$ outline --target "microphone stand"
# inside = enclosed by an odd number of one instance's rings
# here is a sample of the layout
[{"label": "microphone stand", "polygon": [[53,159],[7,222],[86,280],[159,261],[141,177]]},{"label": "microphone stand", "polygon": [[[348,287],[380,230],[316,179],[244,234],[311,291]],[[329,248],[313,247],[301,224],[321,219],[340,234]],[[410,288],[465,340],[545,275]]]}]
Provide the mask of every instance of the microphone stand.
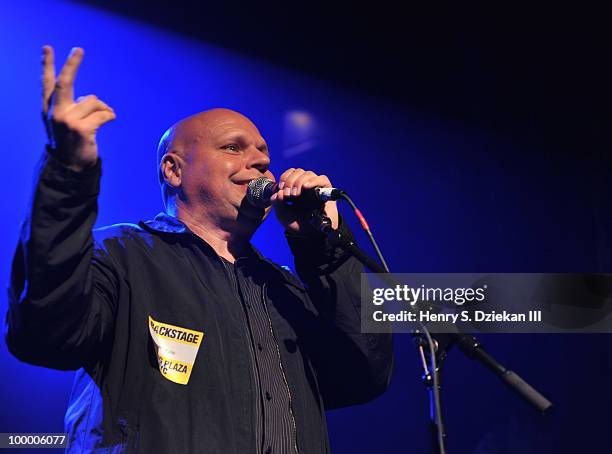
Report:
[{"label": "microphone stand", "polygon": [[[491,371],[502,379],[504,383],[540,412],[545,413],[554,405],[526,382],[517,374],[501,365],[496,359],[484,350],[482,343],[473,336],[458,332],[432,334],[435,346],[436,370],[438,377],[437,389],[439,397],[442,385],[442,365],[450,349],[455,345],[468,357],[479,361]],[[316,230],[326,235],[330,244],[341,248],[359,260],[362,264],[381,277],[386,283],[392,286],[400,284],[389,272],[357,246],[352,239],[343,237],[340,232],[332,228],[330,219],[323,213],[322,209],[316,209],[311,212],[309,221]],[[438,406],[435,405],[433,380],[431,362],[425,352],[428,343],[423,333],[417,330],[412,335],[419,350],[424,370],[422,380],[427,389],[430,402],[430,424],[433,442],[432,447],[432,453],[439,454],[446,452],[446,432],[441,410],[441,399],[438,399]],[[437,407],[439,414],[435,414]]]}]

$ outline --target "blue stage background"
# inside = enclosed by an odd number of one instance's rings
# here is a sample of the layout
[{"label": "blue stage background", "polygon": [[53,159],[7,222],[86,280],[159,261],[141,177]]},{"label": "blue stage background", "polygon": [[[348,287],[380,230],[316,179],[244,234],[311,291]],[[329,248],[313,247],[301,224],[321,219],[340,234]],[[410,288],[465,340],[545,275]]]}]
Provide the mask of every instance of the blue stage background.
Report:
[{"label": "blue stage background", "polygon": [[[335,185],[348,190],[365,214],[393,271],[401,272],[549,272],[612,271],[612,224],[609,196],[610,159],[607,152],[585,138],[584,148],[569,152],[540,141],[498,134],[362,94],[96,9],[58,0],[0,2],[0,37],[2,108],[0,112],[5,200],[0,247],[0,274],[6,286],[20,225],[25,216],[32,186],[33,170],[44,149],[45,138],[40,115],[40,48],[44,43],[55,46],[58,71],[72,45],[85,48],[85,57],[77,78],[76,94],[96,94],[115,109],[118,118],[98,134],[104,173],[97,226],[152,218],[162,207],[156,176],[155,149],[162,132],[179,118],[213,107],[228,107],[246,114],[257,124],[270,145],[273,171],[277,176],[288,167],[301,167],[327,174]],[[524,336],[482,335],[489,350],[557,404],[554,413],[542,419],[478,364],[453,351],[446,363],[444,399],[451,453],[537,453],[611,452],[612,397],[608,388],[612,374],[608,336],[570,335]],[[408,335],[396,336],[397,361],[392,386],[385,395],[373,403],[328,413],[332,449],[339,453],[425,453],[428,445],[428,405],[416,352]],[[0,432],[61,432],[73,374],[20,364],[1,344],[2,373],[0,377]],[[255,246],[280,264],[293,264],[277,221],[271,217],[255,236]],[[367,243],[348,211],[343,210],[363,246]],[[0,313],[6,313],[6,293],[0,301]]]}]

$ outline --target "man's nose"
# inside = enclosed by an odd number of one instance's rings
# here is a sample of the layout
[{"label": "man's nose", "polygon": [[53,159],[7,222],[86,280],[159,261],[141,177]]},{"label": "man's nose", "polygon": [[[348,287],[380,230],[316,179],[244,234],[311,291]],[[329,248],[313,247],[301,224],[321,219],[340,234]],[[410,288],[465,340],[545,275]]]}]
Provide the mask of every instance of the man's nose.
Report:
[{"label": "man's nose", "polygon": [[252,167],[258,169],[261,173],[265,173],[268,169],[270,164],[270,159],[268,155],[262,151],[256,148],[250,150],[248,163],[248,167]]}]

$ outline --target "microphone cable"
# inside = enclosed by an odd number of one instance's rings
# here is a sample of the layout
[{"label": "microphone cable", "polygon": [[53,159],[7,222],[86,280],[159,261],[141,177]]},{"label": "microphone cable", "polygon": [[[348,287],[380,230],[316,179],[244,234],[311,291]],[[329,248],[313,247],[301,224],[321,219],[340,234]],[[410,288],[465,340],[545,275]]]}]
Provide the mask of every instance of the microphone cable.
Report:
[{"label": "microphone cable", "polygon": [[[439,454],[445,454],[445,438],[442,418],[438,371],[436,357],[436,347],[429,331],[420,320],[418,322],[423,335],[425,336],[429,348],[430,364],[429,371],[425,362],[423,365],[426,373],[431,377],[432,383],[432,390],[435,412],[435,417]],[[353,201],[345,191],[340,191],[339,198],[346,201],[350,205],[362,228],[368,237],[385,272],[390,274],[391,272],[364,216]],[[412,335],[416,338],[416,333]]]}]

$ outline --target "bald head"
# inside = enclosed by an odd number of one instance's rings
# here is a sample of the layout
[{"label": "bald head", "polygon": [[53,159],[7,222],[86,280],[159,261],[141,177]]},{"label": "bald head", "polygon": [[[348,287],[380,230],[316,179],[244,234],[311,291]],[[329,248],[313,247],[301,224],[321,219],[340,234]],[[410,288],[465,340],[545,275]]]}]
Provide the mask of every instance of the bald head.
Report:
[{"label": "bald head", "polygon": [[160,179],[160,185],[163,181],[160,165],[165,154],[171,151],[185,157],[194,144],[218,127],[229,121],[238,119],[239,121],[247,123],[256,129],[254,124],[246,117],[238,112],[224,108],[216,108],[192,115],[179,121],[166,130],[159,142],[157,150],[157,157],[158,171]]},{"label": "bald head", "polygon": [[203,142],[210,141],[233,129],[239,129],[250,131],[253,135],[260,136],[259,132],[254,124],[245,116],[233,110],[224,108],[215,108],[192,115],[181,120],[170,127],[163,135],[158,145],[157,154],[158,176],[162,191],[162,196],[165,206],[170,192],[175,189],[167,184],[163,169],[163,164],[169,154],[174,154],[185,160],[189,160],[191,152]]}]

